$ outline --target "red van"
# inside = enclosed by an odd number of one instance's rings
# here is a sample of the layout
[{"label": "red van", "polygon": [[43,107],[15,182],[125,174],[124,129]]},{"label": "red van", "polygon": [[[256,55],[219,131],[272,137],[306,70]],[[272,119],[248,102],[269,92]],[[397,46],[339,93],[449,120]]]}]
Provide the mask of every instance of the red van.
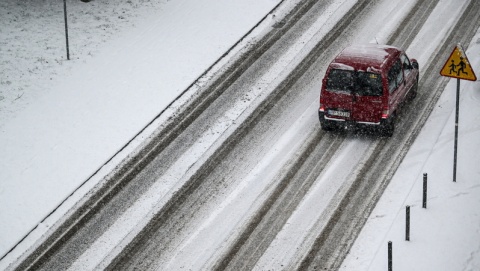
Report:
[{"label": "red van", "polygon": [[343,127],[351,125],[362,127],[372,127],[385,136],[392,136],[394,131],[395,119],[398,111],[403,103],[412,99],[416,96],[418,84],[419,72],[418,62],[414,59],[409,59],[403,50],[392,46],[371,44],[356,45],[345,48],[330,64],[323,79],[320,97],[319,118],[323,130],[332,130],[338,127]]}]

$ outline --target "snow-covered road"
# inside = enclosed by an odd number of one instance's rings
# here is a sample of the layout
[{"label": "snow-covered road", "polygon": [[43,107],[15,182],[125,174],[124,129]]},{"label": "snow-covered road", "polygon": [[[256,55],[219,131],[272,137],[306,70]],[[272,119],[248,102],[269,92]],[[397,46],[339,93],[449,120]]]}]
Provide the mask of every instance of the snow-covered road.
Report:
[{"label": "snow-covered road", "polygon": [[[321,76],[326,65],[333,56],[347,44],[374,41],[387,42],[393,33],[406,38],[409,55],[418,59],[421,66],[437,60],[432,57],[458,22],[469,1],[439,1],[434,10],[426,8],[425,15],[431,15],[420,30],[397,29],[418,5],[415,0],[401,2],[377,1],[367,4],[351,0],[315,3],[297,25],[247,70],[182,133],[123,188],[108,205],[114,206],[94,214],[85,225],[93,230],[77,234],[48,262],[41,264],[44,269],[69,267],[73,270],[100,268],[126,268],[130,267],[179,269],[230,268],[284,269],[298,266],[320,234],[334,209],[328,210],[337,204],[353,180],[359,165],[377,148],[378,139],[353,135],[320,134],[316,111]],[[290,28],[288,22],[279,22],[298,1],[286,1],[270,15],[229,55],[219,62],[216,71],[201,79],[195,91],[183,95],[193,97],[208,87],[210,82],[223,72],[221,67],[227,67],[253,43],[266,35],[266,29]],[[291,207],[284,209],[265,203],[276,199],[277,190],[290,180],[294,183],[296,178],[305,185],[303,192],[295,194]],[[256,220],[268,217],[265,208],[281,210],[278,216],[285,221],[280,224],[270,224],[275,227],[252,243],[248,243],[246,234],[258,234],[247,227],[262,225]],[[40,226],[15,250],[0,262],[5,267],[49,228],[51,232],[60,224]],[[324,46],[319,58],[311,63],[294,84],[283,86],[291,74],[298,72],[298,65],[318,43]],[[142,139],[157,133],[154,128],[148,128],[100,173],[105,175],[131,151],[141,153]],[[306,153],[315,153],[303,163],[314,167],[294,178],[288,176]],[[93,186],[95,181],[81,190],[63,206],[63,213]],[[304,143],[316,137],[320,143],[310,151]],[[326,42],[329,33],[341,33],[332,45]],[[62,213],[58,210],[46,223],[54,223]],[[257,249],[250,258],[243,258],[244,250]],[[350,270],[349,264],[356,266],[355,258],[349,258],[343,268]],[[188,9],[184,0],[178,8],[177,15]],[[379,21],[390,21],[382,27],[369,27]],[[174,105],[171,116],[175,115],[183,107]],[[469,261],[466,266],[475,266],[475,252]],[[156,120],[150,126],[162,127],[162,121]],[[327,160],[320,153],[336,153]],[[352,13],[354,20],[343,18],[348,11]],[[92,180],[105,184],[100,175]],[[296,191],[285,184],[287,193]],[[344,29],[336,22],[344,20]],[[240,243],[241,248],[232,246]],[[91,64],[101,65],[102,61]]]}]

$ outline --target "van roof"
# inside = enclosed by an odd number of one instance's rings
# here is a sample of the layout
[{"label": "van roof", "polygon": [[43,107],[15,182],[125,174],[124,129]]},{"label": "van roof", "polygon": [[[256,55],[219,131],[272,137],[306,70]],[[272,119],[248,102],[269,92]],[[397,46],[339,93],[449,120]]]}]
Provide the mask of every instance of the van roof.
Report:
[{"label": "van roof", "polygon": [[354,45],[347,47],[332,61],[331,66],[333,68],[351,70],[357,70],[380,73],[381,68],[390,66],[393,61],[402,51],[401,49],[391,46],[374,44],[362,44],[358,45]]}]

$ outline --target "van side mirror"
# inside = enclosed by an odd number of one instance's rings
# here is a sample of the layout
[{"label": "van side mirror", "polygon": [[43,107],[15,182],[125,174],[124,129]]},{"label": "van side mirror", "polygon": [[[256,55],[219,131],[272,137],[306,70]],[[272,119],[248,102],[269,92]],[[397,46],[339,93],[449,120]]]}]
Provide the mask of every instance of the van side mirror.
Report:
[{"label": "van side mirror", "polygon": [[411,63],[413,67],[414,68],[418,70],[419,69],[419,65],[418,62],[414,59],[413,58]]}]

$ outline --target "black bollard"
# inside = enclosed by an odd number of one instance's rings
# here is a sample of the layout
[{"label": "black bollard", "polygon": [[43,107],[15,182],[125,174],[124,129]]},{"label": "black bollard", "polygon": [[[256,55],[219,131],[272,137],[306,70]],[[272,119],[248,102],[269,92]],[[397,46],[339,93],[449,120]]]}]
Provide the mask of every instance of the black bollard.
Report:
[{"label": "black bollard", "polygon": [[424,173],[423,176],[423,204],[423,208],[427,208],[427,173]]},{"label": "black bollard", "polygon": [[410,206],[407,205],[406,208],[406,241],[409,241],[410,239]]},{"label": "black bollard", "polygon": [[392,243],[390,240],[388,243],[388,271],[392,271],[393,270],[392,267]]}]

